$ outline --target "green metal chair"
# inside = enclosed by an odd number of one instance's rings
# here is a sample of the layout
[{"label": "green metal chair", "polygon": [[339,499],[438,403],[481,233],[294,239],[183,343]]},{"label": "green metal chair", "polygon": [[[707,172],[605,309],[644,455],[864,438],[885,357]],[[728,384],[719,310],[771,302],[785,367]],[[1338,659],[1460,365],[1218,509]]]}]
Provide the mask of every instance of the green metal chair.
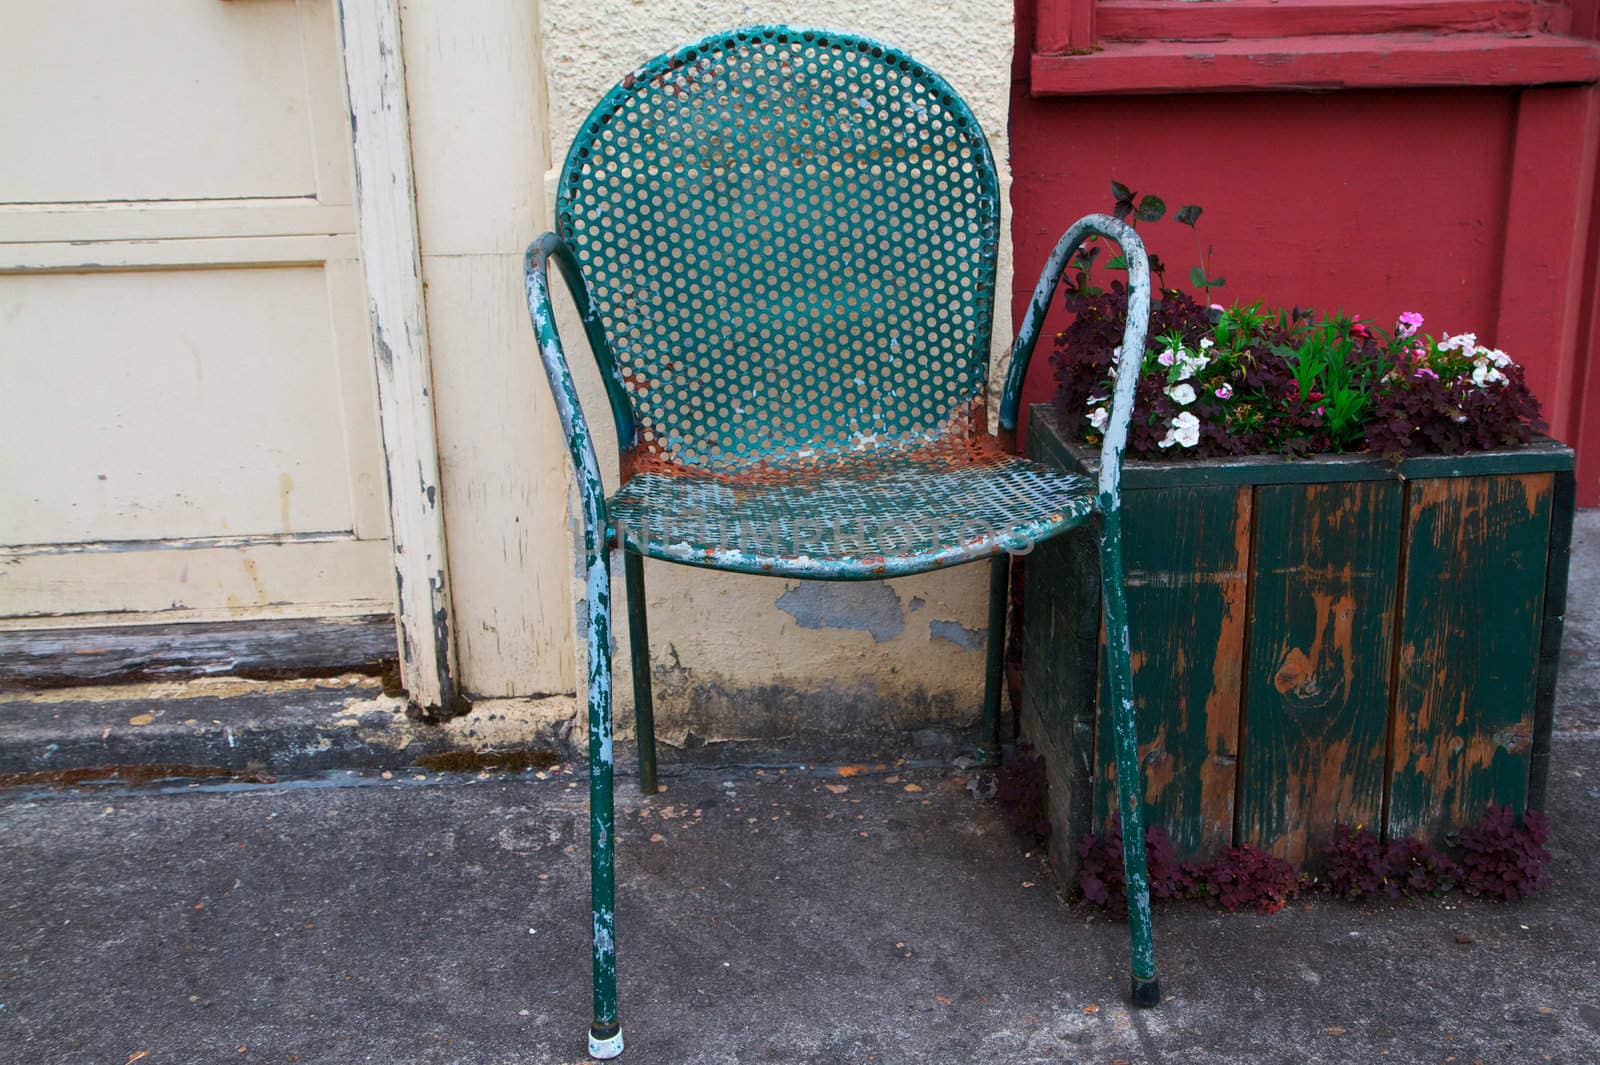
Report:
[{"label": "green metal chair", "polygon": [[[642,557],[750,573],[820,580],[876,580],[987,558],[991,567],[987,676],[982,718],[982,753],[997,756],[1009,553],[1099,517],[1136,1005],[1157,1003],[1121,563],[1118,477],[1151,298],[1145,252],[1131,228],[1100,214],[1070,226],[1047,263],[1022,324],[1000,401],[998,438],[987,431],[986,393],[1001,203],[987,139],[966,105],[944,80],[895,48],[844,33],[766,26],[721,33],[651,61],[624,78],[589,115],[568,154],[556,197],[557,230],[533,242],[526,256],[527,301],[580,486],[587,585],[587,645],[594,1004],[589,1053],[603,1059],[622,1052],[615,981],[609,549],[623,548],[643,791],[655,791],[656,770]],[[1098,483],[1043,467],[1013,454],[1021,386],[1049,301],[1069,257],[1091,232],[1118,241],[1130,266],[1130,308]],[[608,499],[549,301],[549,261],[558,263],[581,316],[607,392],[621,454],[619,490]]]}]

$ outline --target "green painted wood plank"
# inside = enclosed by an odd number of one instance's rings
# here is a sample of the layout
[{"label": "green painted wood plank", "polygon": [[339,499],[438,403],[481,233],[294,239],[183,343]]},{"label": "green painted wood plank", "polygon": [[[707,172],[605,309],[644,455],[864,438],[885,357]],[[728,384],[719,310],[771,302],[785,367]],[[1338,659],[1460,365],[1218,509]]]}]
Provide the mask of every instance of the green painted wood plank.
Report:
[{"label": "green painted wood plank", "polygon": [[1336,823],[1378,826],[1382,812],[1391,659],[1402,509],[1401,486],[1396,480],[1339,484],[1262,486],[1255,491],[1256,518],[1237,828],[1239,841],[1255,844],[1294,864],[1300,864],[1329,838]]},{"label": "green painted wood plank", "polygon": [[1540,436],[1521,449],[1476,452],[1460,455],[1425,455],[1408,458],[1400,464],[1399,471],[1403,477],[1410,479],[1477,476],[1569,470],[1574,469],[1575,457],[1572,449],[1548,437]]},{"label": "green painted wood plank", "polygon": [[1025,678],[1022,693],[1023,740],[1033,745],[1050,766],[1051,858],[1069,880],[1076,870],[1075,842],[1091,829],[1095,700],[1100,612],[1097,541],[1093,530],[1080,528],[1040,544],[1026,559],[1023,601],[1023,667]]},{"label": "green painted wood plank", "polygon": [[[1239,712],[1246,616],[1252,495],[1247,487],[1201,486],[1124,494],[1124,553],[1133,665],[1133,684],[1145,785],[1147,825],[1165,825],[1180,858],[1208,856],[1232,841]],[[1106,662],[1101,658],[1100,723],[1097,736],[1096,825],[1107,825],[1116,804],[1114,758]]]},{"label": "green painted wood plank", "polygon": [[1433,838],[1480,818],[1488,802],[1524,809],[1527,800],[1554,481],[1549,473],[1413,481],[1407,486],[1405,582],[1396,670],[1395,711],[1387,830],[1392,837],[1415,835]]},{"label": "green painted wood plank", "polygon": [[1555,702],[1564,630],[1573,525],[1575,515],[1576,479],[1572,470],[1554,474],[1550,532],[1547,556],[1543,622],[1534,708],[1533,737],[1530,761],[1528,807],[1544,811],[1546,803]]},{"label": "green painted wood plank", "polygon": [[[1124,463],[1121,484],[1125,491],[1169,486],[1211,484],[1255,485],[1469,476],[1552,471],[1573,468],[1573,450],[1547,437],[1538,437],[1524,448],[1453,455],[1426,455],[1405,459],[1396,467],[1367,452],[1296,459],[1259,455],[1186,462],[1153,462],[1128,458]],[[1047,452],[1056,464],[1093,473],[1098,469],[1098,450],[1063,435],[1058,413],[1046,403],[1033,406],[1031,435],[1048,435]]]},{"label": "green painted wood plank", "polygon": [[[1092,828],[1094,757],[1094,725],[1100,620],[1098,521],[1042,542],[1024,560],[1022,643],[1024,680],[1022,698],[1023,737],[1046,759],[1052,824],[1051,861],[1067,882],[1072,882],[1079,862],[1073,845]],[[1051,433],[1030,434],[1028,448],[1030,458],[1058,468],[1070,460]]]}]

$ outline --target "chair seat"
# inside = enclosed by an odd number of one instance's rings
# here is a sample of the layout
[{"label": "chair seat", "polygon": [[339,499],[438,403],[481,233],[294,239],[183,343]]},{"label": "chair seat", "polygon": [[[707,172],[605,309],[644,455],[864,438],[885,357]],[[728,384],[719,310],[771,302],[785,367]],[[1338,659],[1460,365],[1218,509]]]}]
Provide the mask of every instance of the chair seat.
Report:
[{"label": "chair seat", "polygon": [[610,500],[613,537],[618,529],[628,549],[649,557],[725,570],[816,579],[859,579],[910,574],[1012,551],[1027,551],[1033,544],[1081,523],[1095,510],[1094,485],[1087,477],[1054,469],[1002,452],[992,445],[912,451],[884,448],[852,453],[826,465],[765,465],[733,475],[696,468],[658,465],[637,471]]}]

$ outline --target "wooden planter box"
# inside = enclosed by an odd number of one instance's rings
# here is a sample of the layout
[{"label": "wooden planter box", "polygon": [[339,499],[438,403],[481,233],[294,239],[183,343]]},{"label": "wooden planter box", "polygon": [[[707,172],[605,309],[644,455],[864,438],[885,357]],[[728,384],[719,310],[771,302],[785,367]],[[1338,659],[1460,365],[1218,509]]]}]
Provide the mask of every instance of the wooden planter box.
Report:
[{"label": "wooden planter box", "polygon": [[[1192,463],[1127,462],[1122,480],[1133,669],[1149,823],[1166,826],[1180,857],[1204,856],[1229,843],[1252,843],[1298,865],[1323,845],[1339,823],[1434,839],[1480,818],[1488,802],[1522,809],[1543,807],[1574,503],[1573,452],[1543,438],[1519,450],[1406,460],[1398,469],[1366,456],[1336,456],[1296,461],[1265,457]],[[1098,553],[1092,528],[1039,545],[1026,562],[1022,715],[1026,737],[1047,760],[1057,860],[1070,874],[1072,841],[1108,823],[1115,797],[1110,728],[1095,712],[1105,699]],[[1094,474],[1099,452],[1064,439],[1052,409],[1033,407],[1028,453],[1039,462]]]}]

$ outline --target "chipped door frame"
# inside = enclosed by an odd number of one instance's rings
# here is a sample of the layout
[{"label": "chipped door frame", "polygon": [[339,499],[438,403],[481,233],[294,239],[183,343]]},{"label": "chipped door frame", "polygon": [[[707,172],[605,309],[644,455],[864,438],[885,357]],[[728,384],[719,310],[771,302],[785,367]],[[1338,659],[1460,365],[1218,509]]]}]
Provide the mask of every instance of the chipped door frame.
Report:
[{"label": "chipped door frame", "polygon": [[397,0],[339,0],[339,20],[354,151],[358,224],[373,339],[392,536],[401,673],[412,713],[427,720],[453,716],[461,705],[448,571],[430,365]]}]

